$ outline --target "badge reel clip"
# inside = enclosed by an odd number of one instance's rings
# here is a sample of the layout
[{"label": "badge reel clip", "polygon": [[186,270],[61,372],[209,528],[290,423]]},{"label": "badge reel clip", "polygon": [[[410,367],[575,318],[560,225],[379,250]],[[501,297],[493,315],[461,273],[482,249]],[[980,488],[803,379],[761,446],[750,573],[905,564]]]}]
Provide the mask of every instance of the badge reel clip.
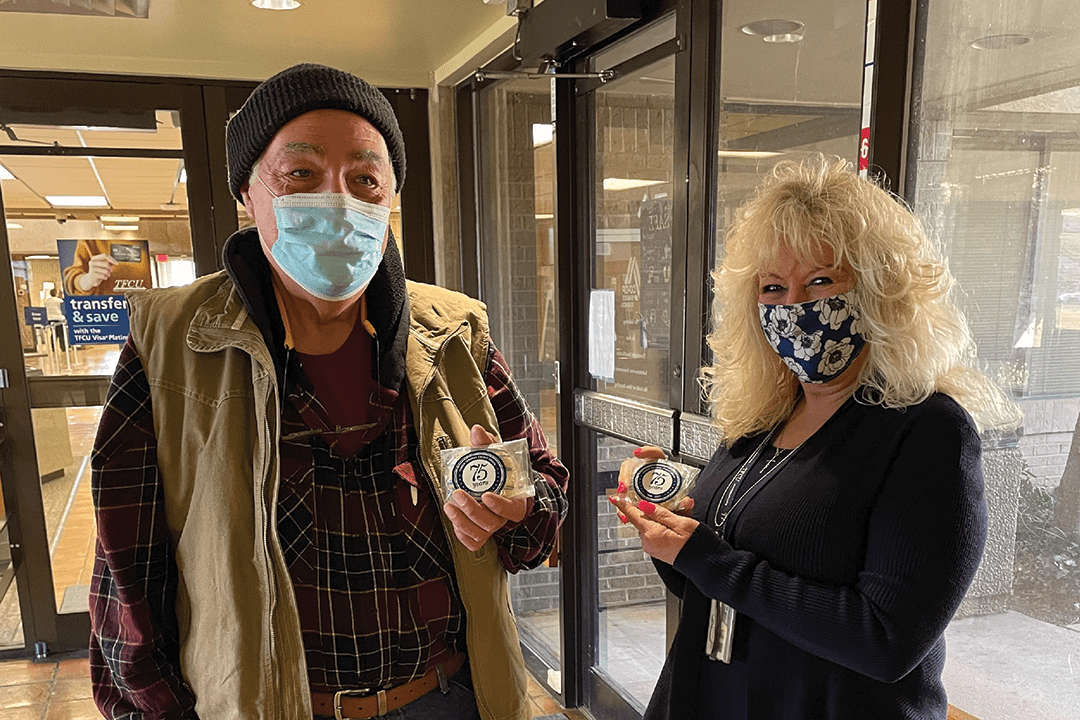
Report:
[{"label": "badge reel clip", "polygon": [[535,496],[528,444],[524,438],[477,448],[461,447],[440,451],[443,468],[445,500],[448,500],[455,490],[462,489],[478,501],[485,492],[492,492],[510,499]]}]

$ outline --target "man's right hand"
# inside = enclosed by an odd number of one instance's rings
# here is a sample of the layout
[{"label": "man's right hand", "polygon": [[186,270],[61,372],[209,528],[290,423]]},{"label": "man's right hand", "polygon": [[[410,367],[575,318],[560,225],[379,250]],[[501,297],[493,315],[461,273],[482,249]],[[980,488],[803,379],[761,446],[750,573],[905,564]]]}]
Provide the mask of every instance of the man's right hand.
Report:
[{"label": "man's right hand", "polygon": [[87,272],[77,278],[76,283],[77,287],[84,293],[88,293],[101,283],[110,278],[114,268],[118,263],[110,256],[106,254],[97,254],[90,259]]}]

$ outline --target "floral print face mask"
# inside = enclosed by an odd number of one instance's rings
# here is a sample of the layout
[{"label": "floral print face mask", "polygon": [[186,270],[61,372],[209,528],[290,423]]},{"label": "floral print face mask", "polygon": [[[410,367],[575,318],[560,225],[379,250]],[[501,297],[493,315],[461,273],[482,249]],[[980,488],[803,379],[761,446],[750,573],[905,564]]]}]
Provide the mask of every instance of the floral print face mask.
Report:
[{"label": "floral print face mask", "polygon": [[855,292],[852,290],[842,294],[794,305],[768,305],[759,303],[760,322],[768,341],[784,362],[802,382],[817,384],[828,382],[850,366],[866,343],[859,326],[859,310],[855,300]]}]

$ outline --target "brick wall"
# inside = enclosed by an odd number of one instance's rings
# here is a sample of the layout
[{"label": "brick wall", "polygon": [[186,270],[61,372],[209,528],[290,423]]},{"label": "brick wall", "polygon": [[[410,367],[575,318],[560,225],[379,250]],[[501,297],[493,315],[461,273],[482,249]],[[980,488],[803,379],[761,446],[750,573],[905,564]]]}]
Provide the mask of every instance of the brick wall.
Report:
[{"label": "brick wall", "polygon": [[661,600],[665,597],[665,589],[650,559],[641,549],[640,537],[632,526],[620,522],[613,506],[608,501],[605,493],[597,498],[598,536],[598,546],[599,604],[601,608]]},{"label": "brick wall", "polygon": [[1080,398],[1046,400],[1025,400],[1020,403],[1025,414],[1022,436],[1019,443],[1021,454],[1034,484],[1050,491],[1060,484],[1080,411]]},{"label": "brick wall", "polygon": [[556,358],[557,306],[554,295],[554,250],[551,233],[554,221],[546,216],[552,214],[553,158],[550,144],[534,146],[532,126],[550,123],[550,102],[547,94],[498,91],[484,100],[485,136],[492,138],[482,190],[485,211],[484,234],[482,238],[483,299],[487,302],[493,338],[508,361],[519,389],[554,441],[554,419],[557,411],[554,393],[554,362]]}]

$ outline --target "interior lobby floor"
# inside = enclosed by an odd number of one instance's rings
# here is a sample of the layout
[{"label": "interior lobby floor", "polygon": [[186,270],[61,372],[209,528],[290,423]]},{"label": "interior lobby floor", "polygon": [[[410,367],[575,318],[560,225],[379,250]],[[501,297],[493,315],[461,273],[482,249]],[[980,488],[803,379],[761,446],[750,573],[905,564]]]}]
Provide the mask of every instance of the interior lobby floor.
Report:
[{"label": "interior lobby floor", "polygon": [[[1014,612],[956,620],[947,631],[948,650],[945,680],[951,703],[969,714],[953,709],[949,717],[988,720],[1072,720],[1080,716],[1080,669],[1080,626],[1062,628],[1041,623]],[[66,408],[73,460],[60,477],[42,483],[42,498],[50,544],[56,603],[62,611],[84,611],[92,566],[95,535],[88,460],[101,408]],[[36,663],[26,660],[0,661],[0,719],[99,718],[91,700],[86,658]],[[600,666],[643,709],[664,660],[664,604],[648,604],[609,608],[600,616]],[[518,614],[524,635],[551,649],[559,647],[559,620],[557,612]],[[0,647],[20,647],[23,641],[17,593],[14,584],[0,604]],[[81,374],[109,374],[116,359],[117,347],[83,349],[74,368]],[[529,694],[534,717],[564,713],[572,720],[588,717],[579,711],[564,711],[547,692],[530,678]]]},{"label": "interior lobby floor", "polygon": [[[33,662],[29,660],[12,660],[0,662],[0,716],[5,720],[86,720],[102,718],[92,699],[89,675],[89,662],[87,657],[44,662]],[[551,717],[569,720],[590,720],[589,716],[579,711],[565,710],[539,685],[530,679],[529,690],[530,706],[533,718]]]}]

